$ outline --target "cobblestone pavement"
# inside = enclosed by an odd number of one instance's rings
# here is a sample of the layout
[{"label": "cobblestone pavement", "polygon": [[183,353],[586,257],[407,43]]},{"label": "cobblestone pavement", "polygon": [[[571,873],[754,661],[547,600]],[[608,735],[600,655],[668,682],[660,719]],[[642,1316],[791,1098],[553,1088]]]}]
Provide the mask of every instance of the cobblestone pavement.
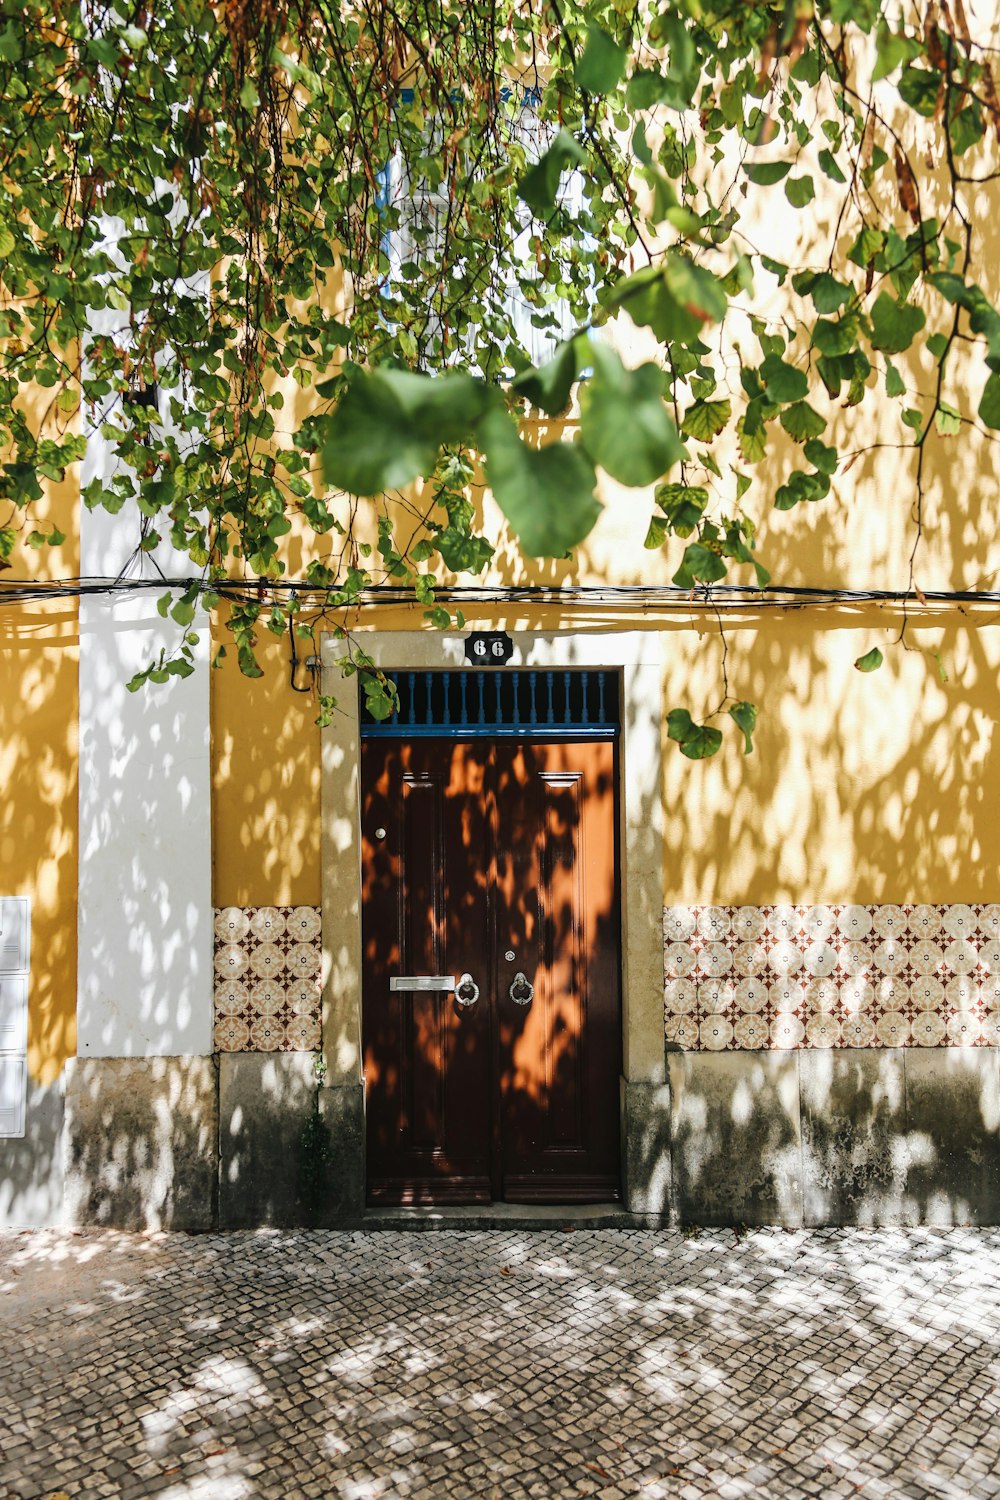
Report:
[{"label": "cobblestone pavement", "polygon": [[251,1497],[616,1497],[989,1496],[1000,1492],[1000,1231],[958,1230],[675,1233],[648,1231],[503,1231],[485,1232],[266,1232],[200,1237],[42,1231],[0,1237],[0,1495],[235,1500]]}]

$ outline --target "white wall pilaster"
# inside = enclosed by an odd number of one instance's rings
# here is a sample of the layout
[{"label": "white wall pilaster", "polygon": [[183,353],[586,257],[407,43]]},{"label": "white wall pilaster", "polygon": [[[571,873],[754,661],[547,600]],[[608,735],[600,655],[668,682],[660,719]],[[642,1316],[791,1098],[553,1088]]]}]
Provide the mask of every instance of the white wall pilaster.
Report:
[{"label": "white wall pilaster", "polygon": [[[196,621],[195,674],[128,693],[127,680],[164,650],[171,653],[179,643],[180,626],[159,616],[155,603],[164,590],[153,588],[132,595],[98,594],[80,600],[80,820],[78,1018],[78,1053],[90,1057],[197,1055],[212,1051],[212,934],[208,622]],[[140,535],[138,510],[128,504],[118,515],[84,510],[81,517],[81,576],[115,578],[130,560]],[[98,433],[91,433],[82,481],[111,475],[107,445]],[[167,576],[186,573],[186,560],[162,545],[154,557]],[[140,554],[129,576],[157,576],[152,559]]]}]

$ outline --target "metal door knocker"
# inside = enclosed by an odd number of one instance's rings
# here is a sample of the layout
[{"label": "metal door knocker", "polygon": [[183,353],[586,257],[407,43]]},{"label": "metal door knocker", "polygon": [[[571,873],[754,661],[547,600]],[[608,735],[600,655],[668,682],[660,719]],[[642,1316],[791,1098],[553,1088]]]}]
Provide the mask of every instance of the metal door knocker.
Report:
[{"label": "metal door knocker", "polygon": [[523,972],[518,971],[509,989],[509,996],[514,1003],[525,1006],[532,1002],[534,991],[533,986],[527,979]]},{"label": "metal door knocker", "polygon": [[455,998],[458,1004],[464,1007],[470,1007],[475,1004],[479,997],[480,991],[470,974],[466,972],[461,975],[458,983],[455,988]]}]

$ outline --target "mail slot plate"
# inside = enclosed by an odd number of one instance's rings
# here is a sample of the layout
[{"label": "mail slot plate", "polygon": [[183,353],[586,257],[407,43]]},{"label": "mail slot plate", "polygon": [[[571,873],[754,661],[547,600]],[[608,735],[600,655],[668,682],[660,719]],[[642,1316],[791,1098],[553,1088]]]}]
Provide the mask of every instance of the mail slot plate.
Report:
[{"label": "mail slot plate", "polygon": [[455,989],[455,980],[453,975],[439,975],[437,976],[394,976],[390,978],[390,991],[449,991]]}]

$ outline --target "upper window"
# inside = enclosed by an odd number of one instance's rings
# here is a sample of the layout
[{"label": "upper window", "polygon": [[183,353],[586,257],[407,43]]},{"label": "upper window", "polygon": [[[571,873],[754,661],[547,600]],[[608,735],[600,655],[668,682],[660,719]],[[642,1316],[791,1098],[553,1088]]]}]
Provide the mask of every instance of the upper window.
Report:
[{"label": "upper window", "polygon": [[[536,366],[550,358],[557,344],[572,335],[582,320],[567,300],[530,269],[537,263],[532,216],[526,204],[517,203],[517,231],[497,259],[500,273],[492,287],[476,287],[485,304],[482,324],[489,330],[491,315],[500,338],[514,339],[517,349],[504,348],[500,356],[508,374],[527,360]],[[392,213],[381,247],[389,268],[381,287],[388,303],[398,297],[401,283],[426,274],[444,261],[451,203],[446,183],[434,184],[411,173],[398,145],[379,178],[379,205]],[[554,128],[538,116],[538,90],[524,88],[504,95],[510,109],[507,128],[510,141],[521,146],[528,161],[537,161],[555,136]],[[579,171],[563,173],[557,205],[574,223],[584,210],[583,177]],[[425,328],[440,347],[448,348],[448,296],[428,303]],[[455,339],[451,357],[481,365],[468,337]],[[465,263],[460,261],[446,272],[460,297]],[[413,91],[403,90],[401,103],[413,105]]]}]

